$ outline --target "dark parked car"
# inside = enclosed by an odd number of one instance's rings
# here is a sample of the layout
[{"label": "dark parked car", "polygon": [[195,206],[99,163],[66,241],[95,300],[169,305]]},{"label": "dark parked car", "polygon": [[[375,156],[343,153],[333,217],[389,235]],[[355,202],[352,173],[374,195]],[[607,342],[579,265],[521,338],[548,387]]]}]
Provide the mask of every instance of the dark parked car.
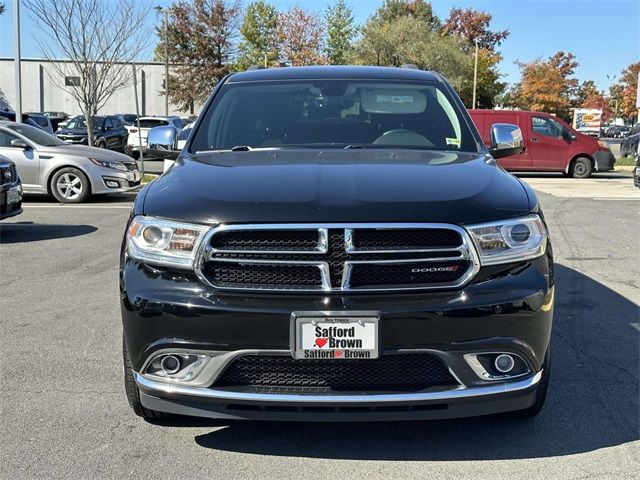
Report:
[{"label": "dark parked car", "polygon": [[[49,118],[42,114],[38,113],[22,113],[22,123],[30,125],[52,134],[54,130]],[[15,112],[9,111],[0,111],[0,120],[4,120],[15,121],[16,116]]]},{"label": "dark parked car", "polygon": [[630,131],[628,135],[622,140],[620,148],[621,156],[633,156],[637,152],[640,141],[640,123],[637,123]]},{"label": "dark parked car", "polygon": [[[96,147],[109,149],[124,152],[128,135],[127,131],[122,120],[116,116],[97,116],[93,118],[93,126],[94,144]],[[68,143],[88,145],[88,135],[85,118],[84,116],[76,116],[69,120],[64,128],[59,130],[54,135]]]},{"label": "dark parked car", "polygon": [[69,118],[69,115],[64,112],[47,111],[42,114],[48,117],[53,127],[54,132],[58,130],[62,126],[61,124],[66,122]]},{"label": "dark parked car", "polygon": [[22,213],[22,188],[15,164],[7,158],[0,155],[0,219],[11,217]]},{"label": "dark parked car", "polygon": [[[552,253],[544,218],[535,193],[528,185],[499,167],[494,159],[522,150],[522,134],[516,125],[494,124],[490,148],[486,147],[459,97],[441,75],[416,69],[336,66],[255,70],[228,75],[215,88],[174,167],[139,192],[126,229],[121,258],[120,283],[126,395],[136,414],[152,419],[169,413],[225,418],[287,420],[398,420],[473,416],[513,410],[516,416],[534,416],[542,409],[550,374],[549,346],[553,312],[554,280]],[[149,148],[174,149],[178,130],[169,125],[150,130]]]}]

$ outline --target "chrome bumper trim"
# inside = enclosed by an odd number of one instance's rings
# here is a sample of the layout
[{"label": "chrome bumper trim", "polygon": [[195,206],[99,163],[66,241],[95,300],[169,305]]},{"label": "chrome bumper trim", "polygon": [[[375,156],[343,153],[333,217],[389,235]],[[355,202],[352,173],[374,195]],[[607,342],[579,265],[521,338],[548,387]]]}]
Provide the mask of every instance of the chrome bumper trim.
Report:
[{"label": "chrome bumper trim", "polygon": [[533,376],[520,381],[482,386],[466,387],[462,386],[450,390],[413,393],[361,395],[307,395],[285,394],[264,394],[224,391],[210,388],[183,386],[150,380],[134,372],[135,380],[139,388],[148,394],[161,396],[166,395],[173,395],[223,401],[241,401],[264,403],[337,404],[388,403],[413,403],[427,401],[448,401],[524,391],[537,385],[542,376],[542,370]]}]

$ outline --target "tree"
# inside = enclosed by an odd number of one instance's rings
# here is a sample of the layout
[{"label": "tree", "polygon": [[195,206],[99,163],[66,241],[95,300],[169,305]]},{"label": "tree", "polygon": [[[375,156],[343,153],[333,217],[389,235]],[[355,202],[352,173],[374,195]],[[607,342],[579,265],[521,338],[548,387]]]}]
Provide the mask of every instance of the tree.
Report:
[{"label": "tree", "polygon": [[578,83],[576,79],[572,77],[574,70],[578,64],[573,53],[558,52],[546,60],[538,59],[528,63],[517,62],[521,70],[521,81],[514,86],[510,96],[512,106],[529,110],[535,110],[555,114],[563,118],[569,118],[569,109],[576,94]]},{"label": "tree", "polygon": [[242,37],[239,48],[238,68],[245,69],[251,65],[268,63],[267,65],[274,64],[278,59],[277,29],[278,21],[278,12],[274,7],[263,0],[259,0],[250,4],[245,12],[240,30]]},{"label": "tree", "polygon": [[280,61],[286,65],[293,66],[327,64],[327,59],[321,50],[324,28],[319,18],[315,15],[306,13],[298,7],[294,7],[278,16],[277,36],[280,49]]},{"label": "tree", "polygon": [[5,10],[5,6],[3,2],[0,2],[0,15],[2,15],[3,14]]},{"label": "tree", "polygon": [[582,109],[587,97],[598,94],[599,92],[593,80],[586,80],[580,84],[576,91],[575,99],[574,97],[572,106]]},{"label": "tree", "polygon": [[[193,2],[179,1],[171,5],[168,10],[169,21],[168,30],[168,59],[174,64],[172,68],[173,74],[169,76],[170,98],[172,103],[184,110],[193,110],[194,104],[204,103],[214,87],[230,70],[230,62],[234,52],[234,42],[239,28],[241,7],[238,0],[193,0]],[[158,31],[160,43],[156,50],[164,51],[164,32]]]},{"label": "tree", "polygon": [[635,62],[626,67],[621,73],[620,80],[612,89],[612,94],[616,94],[615,98],[619,98],[619,108],[618,110],[623,117],[630,118],[635,117],[637,112],[636,99],[638,84],[638,74],[640,70],[640,62]]},{"label": "tree", "polygon": [[62,83],[58,85],[71,94],[84,114],[87,127],[89,144],[93,146],[93,118],[116,91],[132,84],[132,62],[137,60],[148,44],[149,35],[144,21],[150,9],[139,2],[131,2],[127,0],[114,0],[107,2],[97,2],[93,0],[28,0],[24,2],[42,32],[36,37],[43,56],[51,62],[51,66],[61,80],[70,77],[78,80]]},{"label": "tree", "polygon": [[445,35],[457,35],[467,40],[469,47],[475,44],[477,39],[479,48],[495,52],[496,48],[509,36],[509,30],[495,31],[490,30],[489,25],[492,19],[492,15],[488,13],[469,8],[465,9],[457,8],[452,8],[442,27],[442,33]]},{"label": "tree", "polygon": [[439,31],[441,27],[440,19],[434,14],[431,4],[423,0],[385,0],[382,6],[377,9],[372,19],[385,22],[389,22],[406,17],[410,17],[423,22],[422,26],[426,26],[430,31]]},{"label": "tree", "polygon": [[428,22],[411,16],[406,16],[387,21],[380,20],[374,16],[363,26],[361,38],[356,45],[354,56],[355,63],[388,66],[399,66],[406,63],[412,63],[421,69],[433,69],[445,75],[455,88],[460,89],[472,68],[471,58],[462,51],[461,39],[453,37],[443,37],[438,33],[430,30]]},{"label": "tree", "polygon": [[346,5],[345,0],[339,0],[333,5],[328,7],[325,16],[325,20],[327,27],[327,43],[325,52],[331,64],[346,64],[348,55],[352,49],[352,43],[358,29],[354,26],[354,18],[351,9]]},{"label": "tree", "polygon": [[589,90],[586,94],[585,99],[581,105],[581,108],[598,109],[602,111],[602,115],[601,118],[602,122],[606,122],[613,118],[613,111],[610,104],[610,99],[605,97],[603,93],[597,90]]}]

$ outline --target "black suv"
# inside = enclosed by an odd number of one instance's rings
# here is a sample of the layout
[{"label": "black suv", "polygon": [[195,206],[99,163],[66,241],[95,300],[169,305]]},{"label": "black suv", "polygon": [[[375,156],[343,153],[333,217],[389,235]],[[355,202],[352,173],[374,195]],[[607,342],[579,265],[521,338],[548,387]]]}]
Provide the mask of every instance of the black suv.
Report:
[{"label": "black suv", "polygon": [[22,189],[21,182],[18,176],[16,167],[14,162],[5,157],[0,154],[0,219],[2,219],[18,215],[22,212]]},{"label": "black suv", "polygon": [[[93,117],[93,126],[94,144],[96,147],[114,150],[124,152],[127,142],[128,132],[122,119],[115,115],[109,116],[97,116]],[[67,143],[76,144],[88,145],[88,132],[85,117],[81,115],[72,118],[68,121],[65,127],[55,132],[56,136]]]},{"label": "black suv", "polygon": [[[246,71],[230,75],[217,85],[172,169],[139,192],[123,240],[120,281],[126,394],[135,413],[147,418],[181,414],[220,418],[290,420],[395,420],[458,417],[513,411],[518,416],[535,416],[544,403],[550,372],[549,346],[553,312],[554,280],[551,246],[538,200],[529,186],[501,169],[493,159],[522,150],[521,132],[515,125],[497,124],[492,127],[492,149],[488,151],[456,93],[440,74],[408,68],[350,67],[305,67]],[[175,150],[176,129],[160,126],[149,133],[149,148]]]}]

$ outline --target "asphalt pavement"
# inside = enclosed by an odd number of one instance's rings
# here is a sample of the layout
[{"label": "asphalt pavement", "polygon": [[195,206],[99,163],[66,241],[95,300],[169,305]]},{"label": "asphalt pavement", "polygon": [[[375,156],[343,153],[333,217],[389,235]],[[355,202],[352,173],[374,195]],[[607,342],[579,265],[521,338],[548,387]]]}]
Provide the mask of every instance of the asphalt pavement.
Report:
[{"label": "asphalt pavement", "polygon": [[627,479],[640,477],[639,369],[640,335],[640,190],[632,188],[628,172],[578,181],[557,176],[531,175],[525,177],[537,190],[550,228],[556,260],[557,290],[552,346],[552,377],[547,405],[537,418],[526,421],[497,417],[414,423],[328,424],[234,422],[188,419],[150,424],[132,414],[124,396],[121,362],[121,328],[118,297],[118,259],[121,240],[133,195],[99,198],[83,205],[67,206],[36,197],[27,199],[23,214],[0,224],[0,479],[62,478],[67,479],[331,478],[474,479]]}]

